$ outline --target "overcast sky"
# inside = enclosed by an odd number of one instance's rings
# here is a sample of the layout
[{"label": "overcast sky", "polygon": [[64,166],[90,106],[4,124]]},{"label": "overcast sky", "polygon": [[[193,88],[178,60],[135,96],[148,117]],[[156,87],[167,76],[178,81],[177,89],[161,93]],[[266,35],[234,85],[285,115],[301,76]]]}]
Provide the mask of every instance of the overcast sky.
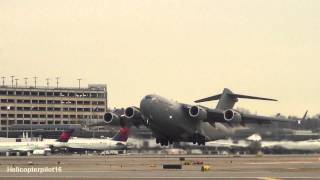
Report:
[{"label": "overcast sky", "polygon": [[[181,102],[190,103],[194,100],[219,93],[227,86],[236,93],[268,97],[279,99],[279,102],[268,102],[248,100],[241,100],[237,105],[262,114],[271,115],[279,112],[302,116],[305,110],[309,109],[311,115],[320,112],[320,78],[319,74],[320,64],[320,1],[282,0],[251,1],[239,0],[230,1],[198,0],[191,1],[141,0],[116,0],[112,1],[78,0],[31,0],[27,1],[11,0],[0,0],[0,76],[14,75],[20,79],[19,84],[23,85],[23,77],[39,76],[38,84],[45,85],[45,78],[51,78],[52,85],[56,76],[61,77],[61,86],[77,86],[77,78],[83,78],[82,86],[92,83],[104,83],[108,85],[110,107],[124,107],[138,104],[143,96],[150,93],[155,93]],[[211,102],[203,105],[215,106],[217,102]]]}]

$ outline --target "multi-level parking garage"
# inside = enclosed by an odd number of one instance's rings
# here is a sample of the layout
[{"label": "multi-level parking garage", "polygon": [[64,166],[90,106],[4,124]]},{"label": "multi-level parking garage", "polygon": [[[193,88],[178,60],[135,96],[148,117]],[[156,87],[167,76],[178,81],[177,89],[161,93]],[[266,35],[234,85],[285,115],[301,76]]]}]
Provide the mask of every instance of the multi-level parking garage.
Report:
[{"label": "multi-level parking garage", "polygon": [[0,86],[0,118],[2,130],[6,129],[7,126],[18,125],[43,124],[45,125],[79,124],[79,122],[87,121],[102,120],[107,107],[107,94],[106,85],[90,85],[86,88],[77,88],[73,87],[71,88],[61,87],[57,88],[39,87],[36,88],[32,87],[16,87]]}]

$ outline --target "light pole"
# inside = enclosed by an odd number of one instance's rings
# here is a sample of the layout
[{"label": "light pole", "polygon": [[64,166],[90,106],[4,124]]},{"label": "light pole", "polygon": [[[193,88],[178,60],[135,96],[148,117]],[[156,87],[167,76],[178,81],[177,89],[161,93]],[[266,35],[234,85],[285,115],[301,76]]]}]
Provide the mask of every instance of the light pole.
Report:
[{"label": "light pole", "polygon": [[32,140],[33,134],[33,116],[32,118],[33,112],[32,114],[33,110],[33,107],[31,107],[31,112],[30,110],[31,117],[30,115],[31,125],[31,129],[30,136]]},{"label": "light pole", "polygon": [[2,79],[2,86],[6,85],[5,84],[5,78],[7,78],[3,76],[1,77]]},{"label": "light pole", "polygon": [[8,139],[8,127],[9,115],[8,111],[10,110],[10,106],[7,106],[7,114],[6,127],[6,136]]},{"label": "light pole", "polygon": [[57,77],[56,78],[56,85],[58,89],[59,83],[59,79],[61,78]]},{"label": "light pole", "polygon": [[17,78],[15,79],[16,83],[16,89],[18,86],[18,80],[20,79]]},{"label": "light pole", "polygon": [[11,77],[10,75],[12,83],[12,88],[14,85],[14,76],[12,75]]},{"label": "light pole", "polygon": [[82,79],[80,78],[76,80],[80,81],[79,82],[79,90],[80,88],[80,83]]},{"label": "light pole", "polygon": [[28,78],[24,78],[25,82],[25,86],[27,87],[27,84]]},{"label": "light pole", "polygon": [[37,78],[39,77],[34,76],[33,78],[34,78],[35,87],[36,89]]},{"label": "light pole", "polygon": [[47,86],[48,89],[49,87],[49,83],[50,79],[48,78],[46,78]]}]

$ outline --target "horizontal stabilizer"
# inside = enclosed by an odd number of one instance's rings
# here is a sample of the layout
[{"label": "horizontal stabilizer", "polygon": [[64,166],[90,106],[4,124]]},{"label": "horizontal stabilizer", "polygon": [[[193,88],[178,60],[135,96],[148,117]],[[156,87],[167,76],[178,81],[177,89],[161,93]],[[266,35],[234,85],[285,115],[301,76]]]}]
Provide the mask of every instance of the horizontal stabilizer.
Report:
[{"label": "horizontal stabilizer", "polygon": [[260,97],[251,96],[236,94],[230,94],[228,95],[236,98],[254,99],[259,100],[276,101],[278,100],[274,99]]},{"label": "horizontal stabilizer", "polygon": [[[228,96],[233,98],[237,98],[252,99],[260,100],[275,101],[279,101],[275,99],[260,97],[252,96],[237,94],[233,94],[233,93],[231,94],[225,94]],[[205,102],[217,100],[221,100],[220,99],[222,95],[223,94],[219,94],[217,95],[216,95],[208,97],[194,101],[196,103]]]},{"label": "horizontal stabilizer", "polygon": [[197,103],[211,101],[215,100],[219,100],[220,99],[222,94],[220,94],[212,96],[205,98],[194,101]]},{"label": "horizontal stabilizer", "polygon": [[220,94],[219,94],[201,99],[195,101],[195,103],[207,102],[210,101],[219,100],[218,105],[217,103],[216,109],[224,110],[233,108],[235,103],[238,101],[238,98],[252,99],[259,100],[276,101],[278,100],[273,99],[260,97],[237,94],[234,94],[230,89],[226,88],[224,88],[223,92]]}]

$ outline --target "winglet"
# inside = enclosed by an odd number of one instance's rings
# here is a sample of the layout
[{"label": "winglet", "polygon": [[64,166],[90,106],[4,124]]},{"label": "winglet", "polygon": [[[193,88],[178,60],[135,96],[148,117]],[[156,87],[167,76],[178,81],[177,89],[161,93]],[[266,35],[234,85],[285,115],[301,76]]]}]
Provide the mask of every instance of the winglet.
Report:
[{"label": "winglet", "polygon": [[308,111],[307,109],[302,119],[303,120],[305,120],[308,113]]},{"label": "winglet", "polygon": [[304,121],[306,119],[308,112],[308,110],[307,110],[302,118],[303,119],[300,119],[297,121],[300,126],[303,120]]}]

